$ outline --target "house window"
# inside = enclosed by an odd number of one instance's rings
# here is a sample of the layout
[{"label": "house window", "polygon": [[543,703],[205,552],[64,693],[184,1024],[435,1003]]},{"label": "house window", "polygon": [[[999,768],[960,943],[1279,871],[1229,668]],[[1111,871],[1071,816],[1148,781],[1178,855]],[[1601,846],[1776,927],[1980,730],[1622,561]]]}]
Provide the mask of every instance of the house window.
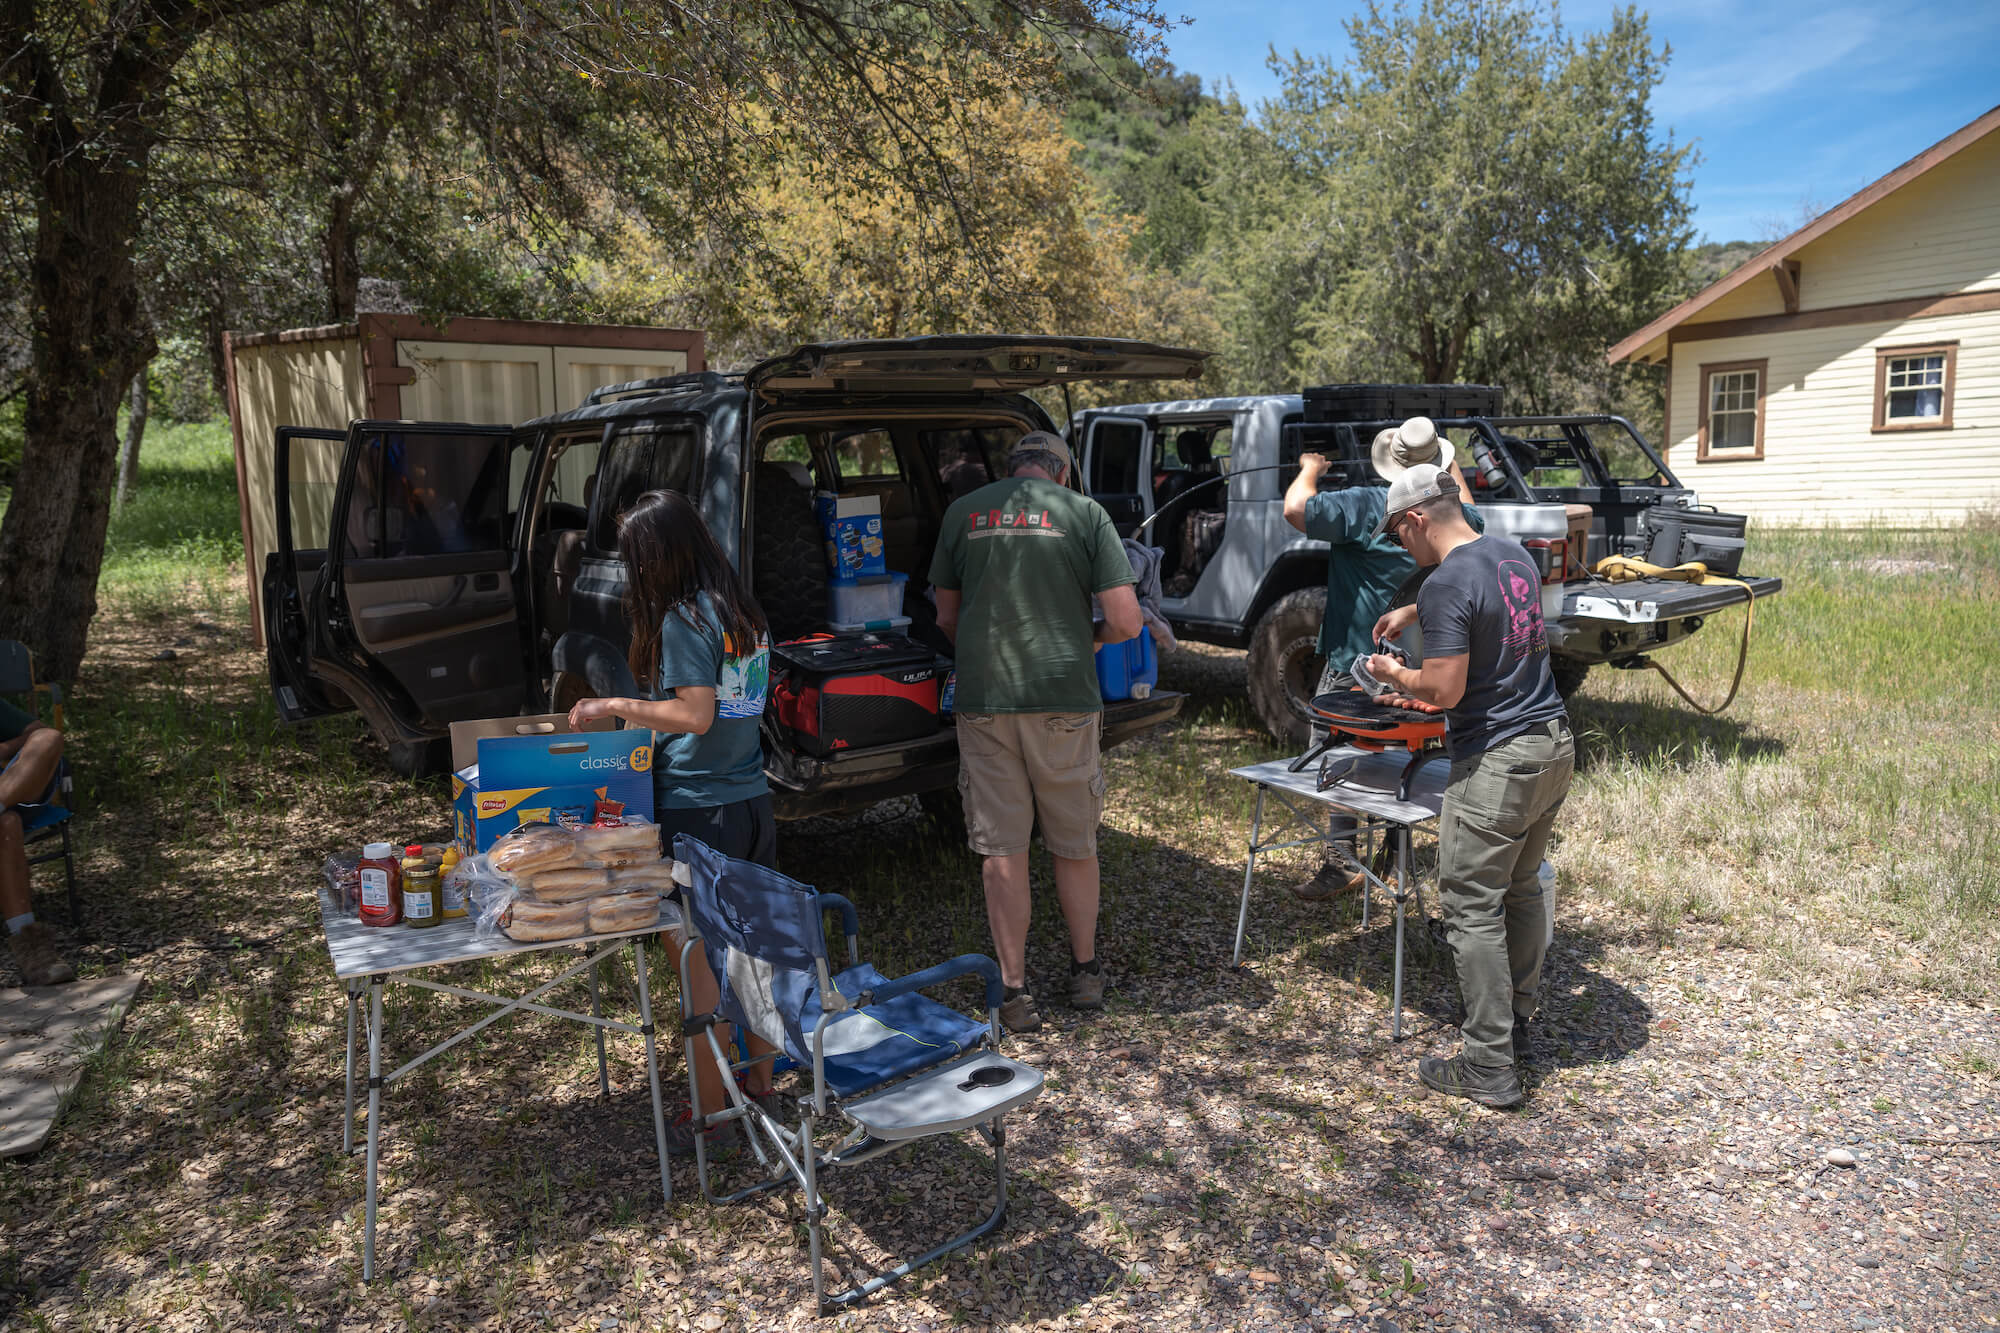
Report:
[{"label": "house window", "polygon": [[1951,422],[1957,343],[1877,348],[1873,429],[1879,431],[1950,429]]},{"label": "house window", "polygon": [[1702,365],[1700,380],[1700,412],[1698,422],[1698,462],[1762,458],[1764,449],[1764,405],[1768,368],[1768,360]]}]

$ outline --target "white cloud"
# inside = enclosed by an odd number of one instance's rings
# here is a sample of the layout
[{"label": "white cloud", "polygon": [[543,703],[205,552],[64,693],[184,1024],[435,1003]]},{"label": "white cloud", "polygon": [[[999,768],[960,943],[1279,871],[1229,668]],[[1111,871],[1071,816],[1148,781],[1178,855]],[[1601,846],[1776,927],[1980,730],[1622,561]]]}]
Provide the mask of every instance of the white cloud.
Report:
[{"label": "white cloud", "polygon": [[1653,102],[1655,115],[1677,127],[1739,105],[1768,98],[1833,69],[1864,48],[1879,56],[1887,27],[1876,10],[1856,9],[1823,11],[1802,24],[1778,19],[1747,24],[1741,17],[1725,19],[1694,36],[1675,39],[1672,64]]}]

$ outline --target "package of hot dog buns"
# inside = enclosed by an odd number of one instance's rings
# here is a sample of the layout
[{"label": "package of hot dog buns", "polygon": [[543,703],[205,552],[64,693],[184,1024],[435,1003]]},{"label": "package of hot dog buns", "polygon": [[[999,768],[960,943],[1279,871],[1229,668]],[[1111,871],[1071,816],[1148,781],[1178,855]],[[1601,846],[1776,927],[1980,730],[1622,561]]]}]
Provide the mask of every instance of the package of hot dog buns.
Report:
[{"label": "package of hot dog buns", "polygon": [[592,824],[534,824],[506,834],[489,851],[464,863],[473,882],[478,933],[521,941],[547,941],[649,928],[662,922],[661,897],[672,889],[671,862],[661,858],[658,826],[640,817],[611,815]]}]

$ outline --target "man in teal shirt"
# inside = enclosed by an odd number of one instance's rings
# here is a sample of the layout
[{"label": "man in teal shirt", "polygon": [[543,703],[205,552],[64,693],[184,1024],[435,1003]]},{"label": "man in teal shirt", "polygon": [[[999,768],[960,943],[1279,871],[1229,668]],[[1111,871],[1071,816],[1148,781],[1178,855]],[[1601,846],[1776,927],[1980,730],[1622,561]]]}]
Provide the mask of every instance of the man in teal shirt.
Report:
[{"label": "man in teal shirt", "polygon": [[[1348,671],[1357,656],[1374,653],[1373,628],[1399,588],[1418,568],[1396,537],[1374,535],[1386,510],[1384,487],[1361,484],[1321,493],[1318,483],[1332,465],[1322,454],[1306,453],[1299,458],[1300,470],[1283,499],[1285,519],[1309,538],[1329,543],[1326,608],[1316,648],[1326,658],[1316,694],[1347,688],[1354,683]],[[1418,463],[1433,463],[1448,469],[1465,495],[1471,494],[1453,457],[1453,445],[1439,435],[1429,417],[1412,417],[1399,427],[1378,432],[1371,449],[1374,470],[1390,481]],[[1296,897],[1319,901],[1359,889],[1365,881],[1361,874],[1330,858],[1311,879],[1292,889]],[[1356,827],[1351,817],[1335,816],[1329,822],[1329,838],[1351,842]],[[1469,504],[1464,511],[1475,531],[1484,531],[1484,521]]]}]

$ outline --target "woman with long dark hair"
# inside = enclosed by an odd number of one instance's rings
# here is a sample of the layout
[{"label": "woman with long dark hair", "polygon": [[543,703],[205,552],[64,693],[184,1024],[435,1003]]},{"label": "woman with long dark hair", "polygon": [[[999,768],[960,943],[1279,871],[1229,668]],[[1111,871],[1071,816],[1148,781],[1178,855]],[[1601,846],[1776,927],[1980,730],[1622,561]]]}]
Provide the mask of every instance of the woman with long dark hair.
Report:
[{"label": "woman with long dark hair", "polygon": [[[627,657],[636,680],[651,685],[653,699],[592,698],[579,701],[568,714],[572,727],[610,715],[659,733],[654,770],[656,816],[667,856],[677,834],[687,833],[728,856],[775,868],[775,822],[758,732],[769,680],[768,628],[762,612],[713,538],[698,510],[679,492],[658,490],[644,494],[618,519],[619,553],[628,575],[624,607],[632,635]],[[697,1115],[725,1108],[721,1075],[710,1058],[696,1061]],[[710,1012],[717,1001],[717,984],[699,949],[690,964],[693,1011]],[[743,1072],[752,1096],[770,1092],[771,1062],[763,1059]],[[692,1121],[676,1126],[669,1149],[692,1151]],[[771,1049],[752,1035],[753,1056]],[[724,1125],[724,1137],[734,1137],[735,1125]],[[670,932],[677,959],[681,940]],[[716,1033],[726,1046],[729,1029]]]}]

